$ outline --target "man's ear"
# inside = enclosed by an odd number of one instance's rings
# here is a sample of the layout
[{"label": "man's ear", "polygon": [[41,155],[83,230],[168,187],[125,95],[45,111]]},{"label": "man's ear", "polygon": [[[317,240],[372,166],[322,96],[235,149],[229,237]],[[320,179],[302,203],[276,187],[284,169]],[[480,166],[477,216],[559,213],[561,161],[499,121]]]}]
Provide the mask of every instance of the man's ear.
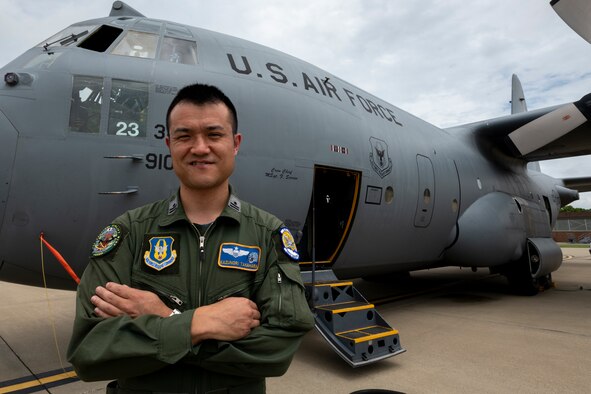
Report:
[{"label": "man's ear", "polygon": [[234,138],[234,155],[237,155],[239,150],[240,145],[242,140],[242,134],[240,133],[236,133],[233,138]]}]

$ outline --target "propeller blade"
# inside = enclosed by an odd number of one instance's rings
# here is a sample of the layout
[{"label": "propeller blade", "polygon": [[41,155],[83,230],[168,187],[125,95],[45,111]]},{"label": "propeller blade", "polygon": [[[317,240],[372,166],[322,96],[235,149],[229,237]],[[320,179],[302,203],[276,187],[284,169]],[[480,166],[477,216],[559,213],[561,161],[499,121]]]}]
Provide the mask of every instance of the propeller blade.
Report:
[{"label": "propeller blade", "polygon": [[591,118],[591,93],[578,101],[561,107],[538,118],[526,124],[507,135],[522,156],[526,155],[565,135]]},{"label": "propeller blade", "polygon": [[552,0],[550,4],[558,15],[577,33],[588,42],[591,43],[591,3],[587,0]]}]

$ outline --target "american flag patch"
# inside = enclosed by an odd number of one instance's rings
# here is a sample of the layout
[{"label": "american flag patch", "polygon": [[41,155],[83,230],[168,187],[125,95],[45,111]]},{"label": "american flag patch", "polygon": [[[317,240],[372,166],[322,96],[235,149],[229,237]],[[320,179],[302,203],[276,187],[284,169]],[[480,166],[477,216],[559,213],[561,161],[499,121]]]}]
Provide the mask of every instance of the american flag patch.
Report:
[{"label": "american flag patch", "polygon": [[347,155],[349,154],[349,150],[348,148],[336,145],[330,145],[330,150],[333,152],[342,154]]}]

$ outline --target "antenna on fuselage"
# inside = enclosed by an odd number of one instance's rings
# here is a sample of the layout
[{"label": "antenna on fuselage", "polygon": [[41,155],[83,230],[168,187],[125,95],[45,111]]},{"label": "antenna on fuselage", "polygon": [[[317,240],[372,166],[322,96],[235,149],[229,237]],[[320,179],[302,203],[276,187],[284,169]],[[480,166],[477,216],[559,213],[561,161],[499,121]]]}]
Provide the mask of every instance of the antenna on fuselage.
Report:
[{"label": "antenna on fuselage", "polygon": [[112,6],[109,16],[133,16],[144,17],[146,16],[136,10],[132,7],[122,1],[115,1]]}]

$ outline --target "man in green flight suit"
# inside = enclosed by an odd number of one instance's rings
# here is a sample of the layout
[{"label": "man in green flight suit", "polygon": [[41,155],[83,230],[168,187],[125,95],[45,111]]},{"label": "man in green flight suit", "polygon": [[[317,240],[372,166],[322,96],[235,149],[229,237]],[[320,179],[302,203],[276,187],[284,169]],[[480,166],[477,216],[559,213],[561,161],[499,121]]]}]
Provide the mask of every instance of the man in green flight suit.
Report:
[{"label": "man in green flight suit", "polygon": [[265,377],[282,375],[287,369],[302,337],[314,324],[306,299],[297,261],[299,257],[292,235],[279,219],[237,198],[232,192],[229,181],[242,138],[237,131],[237,116],[233,103],[216,87],[198,84],[181,89],[168,108],[166,141],[180,185],[179,192],[169,198],[128,212],[117,218],[100,233],[93,246],[91,260],[78,287],[76,317],[67,357],[83,380],[117,380],[110,383],[107,392],[118,393],[265,393]]}]

